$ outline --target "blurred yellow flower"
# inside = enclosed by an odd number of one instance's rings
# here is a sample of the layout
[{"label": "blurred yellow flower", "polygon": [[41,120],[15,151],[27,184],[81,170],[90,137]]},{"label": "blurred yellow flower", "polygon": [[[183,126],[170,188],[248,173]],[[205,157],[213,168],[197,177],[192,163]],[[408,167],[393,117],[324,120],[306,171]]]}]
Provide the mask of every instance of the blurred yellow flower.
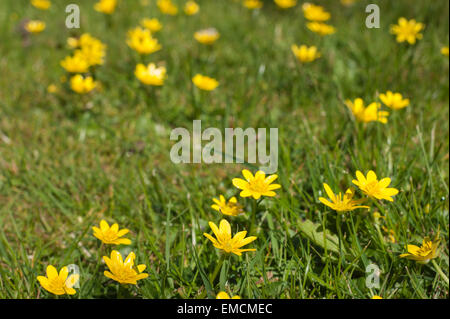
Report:
[{"label": "blurred yellow flower", "polygon": [[305,2],[302,6],[303,13],[305,18],[308,20],[313,21],[321,21],[321,22],[329,20],[331,16],[329,12],[325,11],[323,7],[322,6],[318,6],[307,2]]},{"label": "blurred yellow flower", "polygon": [[354,190],[350,188],[346,191],[343,197],[340,191],[338,195],[335,195],[331,189],[328,184],[324,183],[323,185],[326,192],[331,202],[323,197],[319,197],[320,202],[336,211],[340,212],[351,211],[358,208],[370,208],[367,206],[361,206],[359,205],[365,201],[365,199],[361,199],[355,200],[353,198],[354,194]]},{"label": "blurred yellow flower", "polygon": [[422,264],[428,263],[432,259],[438,257],[439,252],[438,248],[440,243],[439,235],[437,235],[433,241],[428,237],[424,237],[421,248],[415,245],[407,245],[407,249],[408,253],[401,254],[400,257],[410,259]]},{"label": "blurred yellow flower", "polygon": [[243,209],[242,205],[238,204],[237,201],[236,197],[231,197],[228,202],[226,200],[224,196],[220,194],[219,199],[213,198],[214,203],[211,207],[215,210],[222,213],[222,214],[232,216],[236,216],[242,213],[243,213]]},{"label": "blurred yellow flower", "polygon": [[241,297],[237,295],[236,295],[231,298],[230,297],[226,292],[222,291],[221,291],[217,294],[216,299],[241,299]]},{"label": "blurred yellow flower", "polygon": [[162,29],[162,25],[158,19],[154,18],[150,19],[149,18],[145,18],[141,20],[141,25],[145,28],[149,30],[153,33],[160,31]]},{"label": "blurred yellow flower", "polygon": [[155,63],[151,63],[146,66],[143,64],[137,64],[135,71],[135,76],[143,83],[147,85],[158,86],[163,85],[166,78],[166,68],[162,66],[160,67],[156,67]]},{"label": "blurred yellow flower", "polygon": [[100,220],[100,228],[96,227],[97,226],[92,227],[93,231],[94,231],[93,235],[100,240],[105,244],[111,244],[118,245],[122,244],[127,245],[131,244],[131,240],[124,238],[120,238],[129,232],[128,228],[119,230],[119,226],[116,222],[110,227],[108,223],[104,220]]},{"label": "blurred yellow flower", "polygon": [[356,173],[357,180],[352,180],[352,183],[359,187],[360,190],[365,194],[370,197],[375,198],[380,200],[384,199],[393,202],[392,196],[395,196],[399,191],[395,188],[387,188],[391,182],[391,179],[387,177],[382,179],[378,182],[375,172],[371,170],[367,173],[367,178],[358,170]]},{"label": "blurred yellow flower", "polygon": [[319,22],[310,22],[308,23],[307,24],[307,28],[312,31],[322,36],[333,34],[337,31],[336,30],[333,26],[323,23]]},{"label": "blurred yellow flower", "polygon": [[396,41],[400,43],[406,41],[410,44],[415,44],[417,39],[422,39],[423,35],[419,32],[424,30],[425,24],[416,22],[414,19],[408,20],[402,16],[398,21],[398,25],[391,25],[391,33],[396,35]]},{"label": "blurred yellow flower", "polygon": [[373,295],[371,299],[383,299],[381,296],[375,295],[374,296]]},{"label": "blurred yellow flower", "polygon": [[114,250],[111,253],[110,258],[103,256],[103,259],[108,267],[110,271],[104,271],[105,276],[114,280],[122,284],[132,284],[136,285],[138,280],[144,279],[148,277],[148,274],[143,272],[146,268],[146,264],[142,264],[135,266],[134,264],[136,255],[132,252],[128,255],[124,262],[122,256],[118,251]]},{"label": "blurred yellow flower", "polygon": [[58,87],[54,84],[50,84],[47,88],[47,92],[49,93],[53,93],[52,94],[57,92],[58,91]]},{"label": "blurred yellow flower", "polygon": [[195,32],[194,34],[194,38],[199,42],[203,44],[210,45],[214,43],[220,36],[219,32],[214,28],[207,28],[209,29],[205,29]]},{"label": "blurred yellow flower", "polygon": [[281,185],[277,184],[270,184],[279,177],[275,174],[266,177],[264,171],[257,171],[254,176],[249,170],[243,168],[242,173],[245,179],[235,178],[232,181],[233,185],[239,189],[241,189],[240,196],[243,197],[248,197],[252,196],[254,199],[258,199],[262,196],[274,197],[276,194],[274,190],[281,188]]},{"label": "blurred yellow flower", "polygon": [[161,46],[156,38],[153,38],[149,29],[144,29],[140,27],[136,27],[135,29],[128,31],[127,38],[127,42],[128,46],[136,51],[141,54],[150,54],[155,52],[161,49]]},{"label": "blurred yellow flower", "polygon": [[46,271],[46,276],[38,276],[37,279],[42,287],[46,290],[56,295],[62,295],[66,294],[73,295],[77,292],[72,287],[78,282],[79,278],[79,274],[73,274],[70,276],[68,276],[69,272],[67,267],[62,267],[59,273],[55,267],[51,265],[48,265]]},{"label": "blurred yellow flower", "polygon": [[207,77],[209,76],[204,76],[200,74],[196,74],[192,79],[192,81],[196,87],[197,87],[202,90],[211,91],[215,89],[216,89],[219,84],[219,82],[213,78]]},{"label": "blurred yellow flower", "polygon": [[360,98],[356,98],[353,103],[351,100],[346,100],[346,106],[350,109],[357,120],[361,122],[366,123],[376,121],[380,122],[384,124],[387,123],[387,117],[390,113],[386,111],[380,111],[381,105],[382,104],[374,102],[366,107],[364,105],[364,101]]},{"label": "blurred yellow flower", "polygon": [[316,47],[314,46],[308,47],[305,45],[301,45],[300,47],[296,45],[292,45],[291,48],[292,51],[298,60],[303,63],[308,63],[320,58],[321,54],[318,52]]},{"label": "blurred yellow flower", "polygon": [[279,8],[286,9],[293,7],[297,4],[297,0],[274,0],[275,3]]},{"label": "blurred yellow flower", "polygon": [[200,8],[198,4],[194,1],[187,1],[184,7],[184,11],[186,15],[194,15],[198,13]]},{"label": "blurred yellow flower", "polygon": [[31,0],[31,4],[35,7],[39,9],[46,10],[50,8],[51,4],[52,3],[48,0]]},{"label": "blurred yellow flower", "polygon": [[209,226],[210,226],[216,238],[214,238],[210,235],[204,232],[204,236],[208,238],[213,244],[217,248],[223,250],[227,253],[233,253],[241,257],[242,252],[251,251],[256,251],[256,249],[239,249],[242,247],[252,242],[258,237],[252,236],[245,238],[247,231],[243,231],[236,233],[232,239],[231,234],[231,227],[229,223],[224,219],[222,219],[219,225],[219,229],[213,222],[209,222]]},{"label": "blurred yellow flower", "polygon": [[171,0],[158,0],[157,3],[157,5],[161,13],[169,15],[176,15],[178,12],[178,7],[174,4],[173,4]]},{"label": "blurred yellow flower", "polygon": [[99,0],[99,2],[95,3],[94,8],[97,11],[106,14],[112,14],[115,10],[117,4],[117,0]]},{"label": "blurred yellow flower", "polygon": [[380,94],[380,100],[388,107],[395,110],[401,109],[409,105],[411,100],[407,99],[403,99],[402,94],[398,93],[394,93],[390,91],[388,91],[384,94]]},{"label": "blurred yellow flower", "polygon": [[88,64],[88,66],[100,65],[104,63],[104,58],[106,54],[106,45],[96,38],[87,33],[83,33],[78,39],[74,37],[70,37],[67,39],[67,43],[70,48],[80,48],[75,51],[74,55],[80,55]]},{"label": "blurred yellow flower", "polygon": [[93,80],[92,76],[88,76],[84,78],[82,75],[78,74],[71,77],[70,82],[71,89],[77,93],[82,94],[84,94],[92,91],[97,86],[97,82]]},{"label": "blurred yellow flower", "polygon": [[84,73],[88,72],[89,68],[89,64],[85,57],[81,52],[82,51],[78,51],[72,56],[68,56],[63,59],[60,63],[60,64],[67,72],[74,73]]},{"label": "blurred yellow flower", "polygon": [[243,3],[244,6],[249,9],[259,9],[263,6],[263,2],[259,0],[245,0]]},{"label": "blurred yellow flower", "polygon": [[38,20],[31,20],[26,23],[24,27],[26,31],[27,31],[30,33],[38,33],[42,32],[45,28],[46,26],[45,22]]},{"label": "blurred yellow flower", "polygon": [[383,230],[388,236],[389,241],[392,243],[396,243],[395,235],[395,231],[393,229],[389,229],[385,226],[384,225],[380,227],[383,229]]},{"label": "blurred yellow flower", "polygon": [[445,56],[449,56],[449,48],[447,45],[446,47],[442,47],[440,53],[441,51],[441,54]]}]

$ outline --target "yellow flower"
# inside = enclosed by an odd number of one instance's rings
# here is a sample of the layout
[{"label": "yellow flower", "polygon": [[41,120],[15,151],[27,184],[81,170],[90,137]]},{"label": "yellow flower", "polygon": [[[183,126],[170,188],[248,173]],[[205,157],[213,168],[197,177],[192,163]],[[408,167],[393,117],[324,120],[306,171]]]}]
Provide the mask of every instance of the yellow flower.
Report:
[{"label": "yellow flower", "polygon": [[58,275],[57,269],[53,265],[48,265],[46,271],[46,276],[38,276],[37,279],[42,287],[46,290],[56,295],[63,295],[65,294],[72,295],[76,293],[75,289],[71,288],[79,281],[79,275],[77,274],[68,275],[69,272],[67,267],[62,267]]},{"label": "yellow flower", "polygon": [[159,31],[162,29],[162,25],[159,20],[155,18],[149,19],[150,18],[146,18],[141,20],[141,25],[145,28],[149,30],[154,33]]},{"label": "yellow flower", "polygon": [[356,173],[357,180],[352,180],[352,183],[359,187],[362,192],[368,196],[379,200],[384,199],[393,202],[392,196],[395,196],[399,191],[394,188],[387,188],[391,182],[391,179],[387,177],[382,179],[378,182],[375,172],[371,170],[367,173],[367,178],[358,170]]},{"label": "yellow flower", "polygon": [[159,86],[163,85],[166,78],[166,68],[162,66],[160,67],[156,67],[155,63],[151,63],[146,66],[143,64],[137,64],[135,71],[135,76],[143,83],[147,85]]},{"label": "yellow flower", "polygon": [[241,299],[241,297],[237,295],[236,295],[231,298],[230,297],[226,292],[221,291],[217,294],[216,299]]},{"label": "yellow flower", "polygon": [[78,43],[79,49],[81,53],[85,58],[88,62],[90,66],[99,65],[104,64],[104,57],[106,54],[106,45],[96,38],[87,33],[85,33],[79,38]]},{"label": "yellow flower", "polygon": [[407,99],[403,99],[402,94],[398,93],[394,93],[390,91],[388,91],[384,94],[380,94],[380,100],[388,107],[395,110],[401,109],[409,105],[411,100]]},{"label": "yellow flower", "polygon": [[307,20],[314,21],[326,21],[330,19],[331,15],[327,11],[326,12],[322,6],[318,6],[307,2],[302,5],[302,8],[304,16]]},{"label": "yellow flower", "polygon": [[233,185],[239,189],[241,189],[240,196],[243,197],[247,197],[251,196],[255,199],[258,199],[262,196],[267,196],[272,197],[277,194],[273,191],[282,187],[278,184],[270,184],[279,176],[275,174],[266,177],[264,171],[257,171],[254,176],[249,170],[243,169],[242,173],[246,180],[238,178],[234,178],[232,181]]},{"label": "yellow flower", "polygon": [[214,43],[220,36],[219,32],[214,28],[209,28],[207,29],[201,30],[194,33],[194,37],[198,42],[203,44],[210,45]]},{"label": "yellow flower", "polygon": [[415,245],[407,245],[407,249],[408,253],[401,254],[400,257],[402,258],[406,257],[408,259],[414,260],[422,264],[428,263],[432,259],[436,258],[438,256],[439,250],[438,250],[440,242],[439,235],[437,235],[433,241],[428,237],[424,237],[421,248]]},{"label": "yellow flower", "polygon": [[50,8],[51,4],[52,3],[48,0],[31,0],[31,4],[35,7],[39,9],[46,10]]},{"label": "yellow flower", "polygon": [[71,76],[70,83],[71,89],[77,93],[82,94],[83,94],[87,93],[91,91],[97,86],[97,82],[93,80],[94,79],[90,76],[83,78],[83,76],[79,74],[76,75],[72,77]]},{"label": "yellow flower", "polygon": [[127,41],[128,46],[136,51],[141,54],[150,54],[155,52],[161,49],[161,45],[159,44],[157,39],[153,38],[149,29],[145,29],[138,27],[129,31]]},{"label": "yellow flower", "polygon": [[333,34],[337,31],[336,30],[333,26],[323,23],[319,22],[310,22],[308,23],[307,24],[307,28],[312,31],[322,36]]},{"label": "yellow flower", "polygon": [[297,4],[297,0],[274,0],[274,1],[279,8],[286,9],[293,7]]},{"label": "yellow flower", "polygon": [[31,20],[26,23],[24,27],[26,31],[27,31],[30,33],[38,33],[42,32],[45,28],[46,26],[45,22],[44,22],[37,20]]},{"label": "yellow flower", "polygon": [[305,45],[301,45],[300,47],[296,45],[292,45],[291,48],[292,51],[298,60],[303,63],[308,63],[313,61],[319,58],[322,55],[316,50],[318,49],[314,46],[308,47]]},{"label": "yellow flower", "polygon": [[243,213],[243,209],[242,205],[238,204],[237,201],[236,197],[231,197],[228,202],[226,200],[224,196],[220,194],[219,199],[213,198],[213,201],[216,203],[211,206],[214,210],[221,212],[223,215],[236,216],[242,213]]},{"label": "yellow flower", "polygon": [[353,114],[358,121],[365,123],[376,121],[380,122],[384,124],[387,123],[387,117],[390,113],[386,111],[380,111],[381,105],[382,104],[374,102],[365,107],[362,98],[358,98],[353,102],[347,99],[346,104]]},{"label": "yellow flower", "polygon": [[383,299],[381,296],[375,295],[374,296],[373,295],[371,299]]},{"label": "yellow flower", "polygon": [[105,244],[111,244],[118,245],[123,244],[127,245],[131,244],[131,240],[124,238],[120,238],[129,232],[128,228],[119,230],[119,226],[116,222],[110,227],[108,223],[104,220],[100,220],[100,228],[94,226],[92,228],[94,232],[93,235],[100,240]]},{"label": "yellow flower", "polygon": [[94,9],[99,12],[106,14],[112,14],[115,10],[117,4],[117,0],[100,0],[94,5]]},{"label": "yellow flower", "polygon": [[258,237],[252,236],[245,238],[247,231],[243,231],[236,233],[232,239],[231,234],[231,227],[229,223],[224,219],[222,219],[219,225],[219,229],[213,222],[209,222],[209,226],[210,226],[213,232],[216,237],[216,239],[210,235],[204,232],[204,236],[208,238],[213,244],[216,248],[224,250],[227,253],[233,253],[241,257],[242,252],[251,251],[256,251],[256,249],[239,249],[242,247],[252,242]]},{"label": "yellow flower", "polygon": [[260,9],[263,5],[263,3],[259,0],[245,0],[243,3],[244,6],[249,9]]},{"label": "yellow flower", "polygon": [[218,81],[214,79],[200,74],[196,74],[192,79],[192,81],[196,87],[197,87],[202,90],[211,91],[215,89],[216,89],[219,84],[219,82]]},{"label": "yellow flower", "polygon": [[409,22],[406,18],[402,17],[398,19],[398,25],[391,25],[391,33],[396,35],[396,41],[400,43],[406,41],[410,44],[415,44],[417,39],[422,39],[423,35],[419,32],[424,29],[424,24],[416,22],[414,19],[409,20]]},{"label": "yellow flower", "polygon": [[200,8],[198,4],[194,1],[187,1],[184,7],[184,11],[186,15],[193,15],[197,14]]},{"label": "yellow flower", "polygon": [[49,93],[53,93],[52,94],[57,92],[58,91],[58,87],[54,84],[50,84],[47,88],[47,92]]},{"label": "yellow flower", "polygon": [[79,51],[78,51],[72,56],[68,56],[63,59],[60,63],[60,64],[67,72],[74,73],[83,73],[88,72],[89,66],[89,64],[84,55]]},{"label": "yellow flower", "polygon": [[122,284],[132,284],[136,285],[138,280],[144,279],[150,276],[146,273],[141,273],[146,269],[146,265],[142,264],[135,266],[134,264],[136,256],[132,251],[126,258],[124,262],[122,256],[117,250],[112,250],[110,258],[103,256],[103,259],[108,267],[110,271],[104,271],[105,276],[114,280]]},{"label": "yellow flower", "polygon": [[171,0],[158,0],[157,3],[157,5],[161,13],[171,15],[176,15],[178,12],[178,7],[174,4],[173,4]]},{"label": "yellow flower", "polygon": [[383,226],[382,227],[380,227],[384,230],[383,231],[387,233],[389,240],[392,243],[396,243],[395,235],[395,231],[392,229],[388,229],[387,227]]},{"label": "yellow flower", "polygon": [[370,208],[367,206],[358,206],[366,200],[364,199],[353,200],[354,193],[354,189],[348,188],[343,197],[340,191],[338,195],[335,195],[331,189],[328,184],[324,183],[323,185],[326,192],[328,196],[332,202],[329,201],[323,197],[319,197],[319,201],[320,201],[325,205],[331,208],[336,211],[340,212],[351,211],[358,208]]},{"label": "yellow flower", "polygon": [[442,47],[440,53],[441,51],[441,54],[445,56],[449,56],[449,48],[447,45],[446,47]]}]

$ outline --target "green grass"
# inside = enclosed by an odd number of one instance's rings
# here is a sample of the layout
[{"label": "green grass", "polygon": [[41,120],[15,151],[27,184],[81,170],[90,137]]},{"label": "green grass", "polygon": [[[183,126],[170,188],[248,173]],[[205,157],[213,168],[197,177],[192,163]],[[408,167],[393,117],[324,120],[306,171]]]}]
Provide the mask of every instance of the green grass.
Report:
[{"label": "green grass", "polygon": [[[109,22],[92,8],[92,0],[66,1],[81,4],[81,30],[65,29],[64,1],[54,1],[50,11],[39,11],[24,1],[2,0],[0,6],[0,298],[53,298],[39,286],[36,277],[44,274],[47,265],[77,264],[81,271],[80,287],[73,298],[135,297],[144,298],[205,298],[223,290],[248,298],[369,298],[375,294],[388,298],[449,298],[449,287],[430,264],[422,265],[399,257],[406,244],[420,244],[424,236],[433,236],[440,230],[442,242],[437,263],[448,276],[449,266],[449,121],[449,60],[440,53],[441,46],[448,46],[448,1],[377,1],[381,10],[381,29],[365,29],[365,6],[374,1],[360,1],[348,9],[336,1],[315,1],[333,14],[330,21],[339,32],[323,39],[308,30],[299,5],[293,9],[280,12],[270,0],[259,13],[252,13],[233,0],[200,1],[200,13],[195,16],[162,16],[153,1],[144,8],[139,1],[123,1]],[[173,164],[170,160],[170,130],[178,126],[191,129],[196,90],[192,88],[191,76],[199,71],[221,81],[217,90],[203,95],[200,115],[203,127],[279,127],[279,182],[282,186],[276,197],[263,199],[256,219],[258,239],[248,246],[258,251],[227,259],[213,283],[209,280],[219,261],[220,254],[202,234],[209,231],[208,220],[218,223],[222,216],[210,208],[213,197],[239,195],[231,181],[245,166],[255,172],[255,166],[239,164]],[[102,90],[81,99],[59,80],[65,74],[58,61],[70,53],[65,44],[67,37],[88,32],[108,45],[106,63],[96,69],[95,76],[102,84]],[[116,246],[123,254],[134,250],[140,263],[145,263],[150,276],[131,289],[121,289],[103,275],[104,264],[98,265],[99,256],[108,255],[113,247],[101,247],[91,230],[102,218],[130,229],[131,246]],[[373,168],[379,177],[392,177],[392,186],[400,190],[393,203],[383,201],[368,210],[359,210],[343,215],[342,219],[318,201],[326,181],[335,191],[349,187],[357,169],[365,172]],[[156,35],[164,49],[145,58],[146,62],[165,63],[169,76],[163,87],[146,91],[132,74],[138,58],[125,43],[127,29],[137,26],[142,17],[159,17],[165,27]],[[356,124],[343,101],[360,97],[370,102],[387,90],[398,91],[412,100],[408,108],[391,112],[388,123]],[[426,23],[423,39],[413,46],[397,43],[388,28],[402,16]],[[299,68],[290,49],[291,43],[317,45],[323,58]],[[214,25],[222,36],[210,50],[193,41],[193,32]],[[24,39],[17,26],[25,19],[38,18],[48,22],[45,32]],[[249,213],[229,219],[234,233],[249,227],[253,200],[238,198]],[[366,289],[366,265],[375,263],[381,268],[380,289]],[[330,236],[326,246],[308,236],[305,220],[326,228]],[[376,210],[387,218],[380,223],[395,232],[395,244],[377,232],[372,214]],[[55,95],[45,92],[51,82],[59,86],[61,92]],[[331,246],[336,235],[342,246]]]}]

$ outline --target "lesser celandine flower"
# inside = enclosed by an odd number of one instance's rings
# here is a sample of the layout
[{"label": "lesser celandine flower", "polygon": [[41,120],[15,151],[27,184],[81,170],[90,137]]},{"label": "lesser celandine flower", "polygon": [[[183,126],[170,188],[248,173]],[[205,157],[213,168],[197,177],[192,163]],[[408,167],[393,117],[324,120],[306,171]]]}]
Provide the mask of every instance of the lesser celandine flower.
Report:
[{"label": "lesser celandine flower", "polygon": [[38,33],[42,32],[45,28],[46,26],[45,22],[38,20],[31,20],[26,23],[24,27],[26,31],[27,31],[30,33]]},{"label": "lesser celandine flower", "polygon": [[110,258],[103,256],[103,259],[108,267],[110,271],[104,271],[105,276],[114,280],[122,284],[132,284],[136,285],[138,280],[144,279],[148,277],[148,274],[142,272],[146,269],[146,265],[142,264],[135,266],[134,264],[136,256],[132,251],[126,258],[124,262],[122,256],[117,250],[112,250]]},{"label": "lesser celandine flower", "polygon": [[71,89],[77,93],[81,94],[85,94],[90,92],[95,88],[96,88],[98,83],[96,81],[95,82],[91,76],[83,77],[82,75],[78,74],[71,77],[70,82]]},{"label": "lesser celandine flower", "polygon": [[357,121],[365,123],[376,121],[380,122],[384,124],[387,123],[387,117],[390,113],[386,111],[380,111],[381,105],[382,104],[374,102],[365,107],[364,102],[361,98],[356,98],[353,103],[351,100],[346,100],[346,105],[352,112]]},{"label": "lesser celandine flower", "polygon": [[169,15],[176,15],[178,12],[178,7],[170,0],[158,0],[157,3],[157,5],[161,13]]},{"label": "lesser celandine flower", "polygon": [[281,188],[281,185],[277,184],[270,184],[277,179],[278,175],[274,174],[266,177],[264,171],[257,171],[254,176],[249,170],[245,169],[241,171],[245,179],[235,178],[232,181],[233,185],[243,191],[239,192],[241,197],[248,197],[252,196],[254,199],[258,199],[262,196],[267,196],[272,197],[276,195],[275,190]]},{"label": "lesser celandine flower", "polygon": [[93,235],[100,240],[105,244],[111,244],[118,245],[123,244],[127,245],[131,244],[131,240],[125,238],[121,238],[130,231],[127,229],[119,229],[119,224],[115,223],[110,227],[108,223],[104,220],[100,220],[100,228],[96,227],[97,226],[92,227],[93,231],[94,231]]},{"label": "lesser celandine flower", "polygon": [[51,4],[52,3],[48,0],[31,0],[31,4],[35,7],[42,10],[46,10],[50,8]]},{"label": "lesser celandine flower", "polygon": [[221,291],[216,295],[216,299],[241,299],[241,297],[237,295],[236,295],[232,297],[229,296],[228,293],[224,292],[225,291]]},{"label": "lesser celandine flower", "polygon": [[63,59],[60,63],[60,64],[67,72],[72,73],[83,73],[88,72],[89,68],[89,64],[87,60],[84,55],[80,52],[76,52],[73,56],[68,56]]},{"label": "lesser celandine flower", "polygon": [[381,94],[379,95],[380,99],[383,103],[383,104],[392,109],[396,110],[404,108],[410,104],[410,100],[408,99],[403,99],[403,98],[402,94],[398,93],[394,93],[390,91],[385,92],[387,93]]},{"label": "lesser celandine flower", "polygon": [[184,7],[184,11],[186,15],[194,15],[198,13],[200,8],[198,4],[194,1],[187,1]]},{"label": "lesser celandine flower", "polygon": [[162,66],[160,67],[156,67],[155,63],[151,63],[146,66],[143,64],[137,64],[135,71],[135,75],[143,84],[155,86],[162,86],[166,77],[166,68]]},{"label": "lesser celandine flower", "polygon": [[52,94],[57,92],[58,91],[58,87],[54,84],[50,84],[47,88],[47,92]]},{"label": "lesser celandine flower", "polygon": [[414,19],[408,20],[402,16],[398,21],[398,25],[391,25],[391,33],[396,35],[396,41],[400,43],[406,41],[410,44],[415,44],[417,40],[422,39],[423,35],[419,32],[424,29],[425,24],[417,22]]},{"label": "lesser celandine flower", "polygon": [[340,0],[341,4],[345,6],[350,6],[354,4],[357,0]]},{"label": "lesser celandine flower", "polygon": [[204,76],[200,74],[196,74],[192,79],[192,81],[196,87],[197,87],[202,90],[209,91],[216,89],[219,84],[220,83],[216,80],[207,76]]},{"label": "lesser celandine flower", "polygon": [[407,245],[407,251],[409,252],[400,255],[401,258],[405,258],[410,259],[422,264],[428,263],[432,259],[436,258],[438,255],[440,240],[438,234],[434,240],[432,240],[428,237],[424,237],[421,248],[415,245]]},{"label": "lesser celandine flower", "polygon": [[291,46],[291,50],[298,60],[299,61],[303,63],[307,63],[312,62],[320,57],[322,55],[316,50],[318,49],[314,46],[309,47],[305,45],[298,46],[294,44],[294,45]]},{"label": "lesser celandine flower", "polygon": [[210,235],[204,232],[204,236],[208,238],[213,244],[217,248],[223,250],[227,253],[233,253],[241,257],[242,252],[251,251],[256,251],[256,249],[242,249],[240,248],[252,242],[258,238],[253,236],[245,238],[247,231],[243,231],[236,233],[232,239],[231,234],[231,227],[229,223],[224,219],[222,219],[219,225],[219,229],[213,222],[209,222],[209,226],[210,226],[216,238],[214,238]]},{"label": "lesser celandine flower", "polygon": [[333,34],[337,31],[336,30],[333,26],[320,22],[311,22],[307,23],[307,28],[312,31],[322,36]]},{"label": "lesser celandine flower", "polygon": [[393,202],[392,196],[395,196],[399,191],[395,188],[388,188],[389,184],[391,183],[391,179],[387,177],[382,179],[379,182],[374,171],[370,170],[367,174],[367,178],[358,170],[356,173],[356,180],[352,180],[352,183],[359,187],[360,190],[365,194],[370,197],[380,200],[384,199]]},{"label": "lesser celandine flower", "polygon": [[441,50],[441,54],[448,57],[449,55],[449,48],[447,45],[446,47],[442,47]]},{"label": "lesser celandine flower", "polygon": [[252,10],[255,9],[259,9],[263,6],[263,2],[259,0],[245,0],[243,3],[243,5],[247,8]]},{"label": "lesser celandine flower", "polygon": [[99,12],[106,14],[112,14],[115,10],[117,4],[117,0],[100,0],[94,5],[94,9]]},{"label": "lesser celandine flower", "polygon": [[282,9],[287,9],[296,6],[297,2],[297,0],[274,0],[275,3],[278,7]]},{"label": "lesser celandine flower", "polygon": [[56,295],[63,295],[65,294],[72,295],[76,293],[75,289],[72,288],[78,282],[79,278],[79,274],[73,274],[70,276],[68,276],[69,272],[67,267],[62,267],[59,273],[55,267],[51,265],[48,265],[46,271],[46,276],[38,276],[37,279],[43,288],[48,291]]},{"label": "lesser celandine flower", "polygon": [[211,207],[217,211],[221,212],[222,214],[232,216],[236,216],[242,213],[243,213],[243,209],[242,205],[238,204],[237,201],[236,197],[231,197],[228,202],[226,200],[224,196],[220,194],[219,199],[213,198],[214,203]]},{"label": "lesser celandine flower", "polygon": [[378,295],[375,295],[370,298],[372,299],[384,299],[382,297]]},{"label": "lesser celandine flower", "polygon": [[137,28],[130,30],[127,35],[127,42],[128,46],[136,51],[141,54],[150,54],[155,52],[161,49],[161,45],[159,44],[157,39],[152,37],[150,30],[141,28],[142,27],[137,27]]},{"label": "lesser celandine flower", "polygon": [[306,2],[302,5],[302,8],[304,16],[307,20],[314,21],[319,21],[321,22],[329,20],[331,16],[329,12],[325,11],[323,7],[319,6]]},{"label": "lesser celandine flower", "polygon": [[366,199],[356,199],[358,200],[353,199],[354,193],[354,189],[348,188],[343,197],[340,191],[336,196],[331,189],[328,184],[324,183],[323,185],[326,192],[331,202],[323,197],[319,197],[319,201],[320,201],[325,205],[331,208],[336,211],[340,212],[351,211],[358,208],[370,208],[367,206],[360,206]]},{"label": "lesser celandine flower", "polygon": [[198,42],[206,45],[210,45],[214,43],[220,36],[219,32],[214,28],[208,28],[206,29],[200,30],[194,33],[194,37]]},{"label": "lesser celandine flower", "polygon": [[158,19],[154,18],[150,19],[149,18],[145,18],[141,20],[141,25],[145,28],[149,30],[153,33],[160,31],[162,29],[162,25]]}]

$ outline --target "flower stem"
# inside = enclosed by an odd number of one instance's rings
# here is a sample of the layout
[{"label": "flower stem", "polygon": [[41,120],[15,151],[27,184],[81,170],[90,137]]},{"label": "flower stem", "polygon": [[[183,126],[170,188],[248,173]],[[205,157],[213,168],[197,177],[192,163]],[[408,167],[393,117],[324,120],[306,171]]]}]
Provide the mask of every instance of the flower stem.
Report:
[{"label": "flower stem", "polygon": [[439,266],[433,258],[431,261],[435,269],[446,283],[447,285],[448,288],[449,286],[449,278],[447,277]]},{"label": "flower stem", "polygon": [[216,278],[220,270],[225,259],[225,254],[221,254],[221,256],[218,263],[217,264],[214,270],[212,276],[211,274],[210,279],[211,285],[214,285],[214,281]]}]

